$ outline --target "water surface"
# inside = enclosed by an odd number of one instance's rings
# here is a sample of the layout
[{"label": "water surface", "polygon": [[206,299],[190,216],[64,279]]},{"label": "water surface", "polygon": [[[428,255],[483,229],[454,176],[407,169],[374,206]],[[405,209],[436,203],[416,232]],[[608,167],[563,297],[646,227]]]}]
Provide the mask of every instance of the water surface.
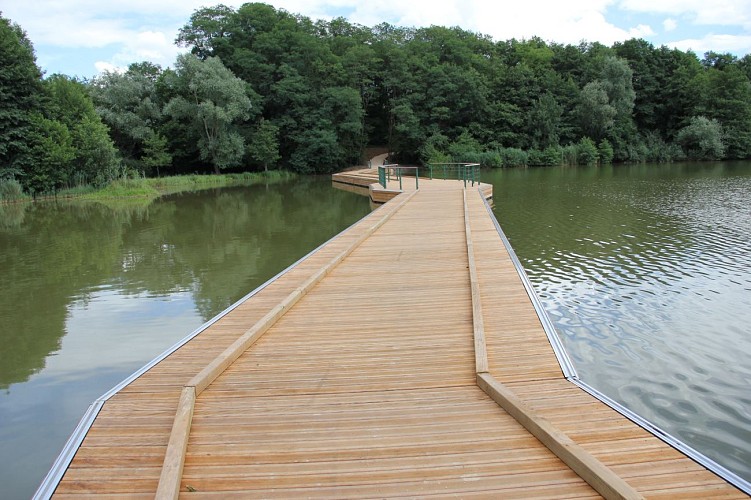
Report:
[{"label": "water surface", "polygon": [[495,212],[531,280],[583,380],[746,479],[751,480],[751,284],[751,163],[731,163],[523,169],[483,172],[485,182],[494,182]]},{"label": "water surface", "polygon": [[264,186],[221,189],[169,196],[153,202],[119,202],[107,206],[97,203],[67,202],[0,206],[0,465],[0,499],[24,499],[33,494],[89,404],[180,339],[262,283],[369,212],[368,198],[332,189],[330,179],[323,176]]}]

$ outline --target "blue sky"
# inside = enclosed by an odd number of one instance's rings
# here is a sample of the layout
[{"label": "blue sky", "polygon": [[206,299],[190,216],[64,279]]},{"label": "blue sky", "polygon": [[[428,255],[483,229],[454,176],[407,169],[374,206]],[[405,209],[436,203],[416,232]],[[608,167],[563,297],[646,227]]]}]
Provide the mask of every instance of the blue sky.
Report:
[{"label": "blue sky", "polygon": [[[490,35],[497,40],[529,38],[535,36],[550,41],[575,44],[581,41],[598,41],[607,45],[634,37],[644,38],[657,46],[662,45],[693,51],[701,57],[706,51],[727,52],[742,56],[751,52],[751,0],[547,0],[409,0],[273,0],[272,5],[316,19],[343,16],[356,23],[371,26],[383,21],[402,26],[456,26]],[[4,0],[1,7],[2,15],[21,25],[27,32],[36,49],[38,63],[47,74],[60,73],[89,78],[102,71],[127,67],[129,63],[147,60],[165,66],[170,66],[181,49],[173,45],[177,30],[186,23],[194,9],[221,2],[196,0]],[[244,2],[224,0],[224,4],[237,8]]]}]

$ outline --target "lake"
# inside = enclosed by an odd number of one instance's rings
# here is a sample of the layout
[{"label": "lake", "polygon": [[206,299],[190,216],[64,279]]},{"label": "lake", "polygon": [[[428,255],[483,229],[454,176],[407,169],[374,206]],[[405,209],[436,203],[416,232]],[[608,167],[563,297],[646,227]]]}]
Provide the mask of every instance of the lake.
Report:
[{"label": "lake", "polygon": [[483,181],[494,183],[495,213],[561,337],[581,379],[744,478],[751,480],[751,162],[729,163],[537,168],[484,172]]},{"label": "lake", "polygon": [[[747,479],[751,478],[751,330],[751,163],[521,169],[484,171],[484,181],[494,183],[496,213],[567,348],[582,379]],[[369,212],[368,198],[332,189],[328,176],[242,188],[228,188],[168,196],[153,202],[82,203],[65,201],[0,207],[0,373],[0,476],[4,498],[28,498],[35,490],[89,404],[134,371],[260,284]]]}]

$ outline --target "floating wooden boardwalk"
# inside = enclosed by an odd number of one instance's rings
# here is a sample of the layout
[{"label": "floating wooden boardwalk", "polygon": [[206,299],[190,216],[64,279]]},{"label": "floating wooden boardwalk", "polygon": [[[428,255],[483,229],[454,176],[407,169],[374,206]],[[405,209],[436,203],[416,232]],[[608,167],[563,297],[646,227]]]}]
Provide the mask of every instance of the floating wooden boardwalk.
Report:
[{"label": "floating wooden boardwalk", "polygon": [[561,353],[556,353],[483,198],[489,186],[464,190],[461,182],[420,180],[420,189],[402,193],[234,307],[171,353],[95,405],[70,447],[70,457],[61,457],[37,496],[79,498],[91,495],[136,498],[212,497],[217,498],[362,498],[446,496],[508,498],[745,498],[743,492],[635,424],[563,377]]}]

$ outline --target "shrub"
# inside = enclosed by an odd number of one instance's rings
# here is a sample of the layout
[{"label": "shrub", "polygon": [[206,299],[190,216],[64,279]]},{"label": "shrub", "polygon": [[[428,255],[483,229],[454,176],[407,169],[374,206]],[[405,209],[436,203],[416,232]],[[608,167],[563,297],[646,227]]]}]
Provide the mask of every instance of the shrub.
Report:
[{"label": "shrub", "polygon": [[451,153],[451,160],[456,163],[481,163],[482,157],[482,153],[479,151],[464,151],[458,154]]},{"label": "shrub", "polygon": [[681,129],[676,136],[677,143],[681,145],[687,157],[694,159],[709,159],[718,160],[723,158],[725,152],[725,148],[722,142],[722,128],[719,122],[714,119],[709,119],[703,116],[696,116],[691,118],[689,125]]},{"label": "shrub", "polygon": [[570,166],[578,164],[578,146],[574,144],[569,144],[561,149],[562,163]]},{"label": "shrub", "polygon": [[612,163],[614,156],[614,151],[612,146],[607,139],[603,139],[597,147],[600,161],[603,164],[608,164]]},{"label": "shrub", "polygon": [[589,137],[583,137],[577,145],[577,160],[579,165],[589,165],[596,164],[599,157],[599,154],[594,142]]},{"label": "shrub", "polygon": [[503,162],[500,154],[496,151],[487,151],[480,154],[480,159],[479,163],[484,167],[499,168],[503,166]]},{"label": "shrub", "polygon": [[555,146],[551,146],[542,151],[534,149],[528,151],[528,164],[535,166],[553,166],[561,164],[561,148]]},{"label": "shrub", "polygon": [[22,185],[15,179],[0,179],[0,200],[12,201],[22,199],[26,197],[23,191]]},{"label": "shrub", "polygon": [[505,148],[501,150],[500,149],[499,154],[502,160],[502,167],[511,167],[526,166],[528,163],[528,154],[524,151],[520,149],[514,148]]}]

